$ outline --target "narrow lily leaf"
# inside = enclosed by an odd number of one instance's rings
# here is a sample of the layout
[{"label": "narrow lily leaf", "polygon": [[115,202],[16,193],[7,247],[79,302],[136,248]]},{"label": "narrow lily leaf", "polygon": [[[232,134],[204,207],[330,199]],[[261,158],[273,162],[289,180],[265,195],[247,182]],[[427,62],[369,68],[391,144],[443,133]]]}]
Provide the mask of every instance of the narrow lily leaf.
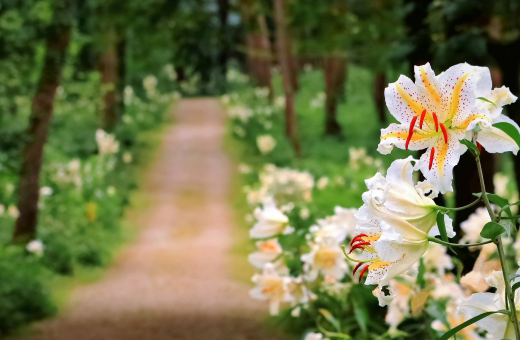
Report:
[{"label": "narrow lily leaf", "polygon": [[[489,201],[493,203],[502,208],[508,204],[510,204],[508,200],[502,197],[495,194],[490,193],[486,193],[487,198],[488,196]],[[503,211],[509,216],[507,217],[513,218],[513,215],[510,209],[510,207],[508,207]],[[482,193],[475,193],[474,196],[480,197]]]},{"label": "narrow lily leaf", "polygon": [[475,98],[489,103],[490,103],[496,107],[497,107],[495,103],[486,98],[482,97],[479,97]]},{"label": "narrow lily leaf", "polygon": [[367,334],[368,328],[368,320],[370,319],[365,304],[358,300],[358,299],[355,294],[351,294],[351,299],[353,306],[354,315],[359,326],[364,334]]},{"label": "narrow lily leaf", "polygon": [[320,314],[332,325],[333,325],[336,330],[336,331],[340,332],[341,331],[341,327],[338,321],[328,310],[324,309],[319,309]]},{"label": "narrow lily leaf", "polygon": [[512,285],[512,290],[513,294],[514,294],[516,290],[520,287],[520,282],[518,282]]},{"label": "narrow lily leaf", "polygon": [[476,145],[470,141],[466,139],[463,139],[459,141],[459,142],[467,147],[474,156],[475,154],[475,156],[479,154],[479,151]]},{"label": "narrow lily leaf", "polygon": [[496,311],[486,312],[476,316],[457,326],[453,328],[447,332],[441,337],[440,336],[440,340],[447,340],[461,330],[470,325],[490,315],[497,313],[508,314],[507,310],[498,310],[500,311]]},{"label": "narrow lily leaf", "polygon": [[418,286],[422,289],[424,289],[426,282],[424,278],[425,271],[425,267],[423,258],[421,257],[419,260],[418,272],[416,282]]},{"label": "narrow lily leaf", "polygon": [[516,127],[509,123],[505,122],[501,122],[493,124],[493,127],[495,127],[503,131],[504,132],[516,142],[516,143],[520,148],[520,133],[516,128]]},{"label": "narrow lily leaf", "polygon": [[484,238],[493,240],[498,236],[506,231],[503,226],[495,222],[488,222],[483,228],[481,232],[480,231],[480,236]]},{"label": "narrow lily leaf", "polygon": [[[444,214],[440,213],[438,213],[436,219],[439,232],[440,235],[442,240],[449,243],[449,240],[447,234],[445,223]],[[451,246],[448,246],[448,247],[452,252],[456,254],[456,253]]]}]

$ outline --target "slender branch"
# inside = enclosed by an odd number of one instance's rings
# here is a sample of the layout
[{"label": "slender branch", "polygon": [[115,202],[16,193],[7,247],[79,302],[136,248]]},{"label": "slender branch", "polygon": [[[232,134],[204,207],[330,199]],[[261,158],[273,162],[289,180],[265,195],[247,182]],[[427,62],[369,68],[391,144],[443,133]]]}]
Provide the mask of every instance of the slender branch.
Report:
[{"label": "slender branch", "polygon": [[510,284],[507,280],[509,276],[508,270],[505,258],[504,249],[503,250],[502,240],[500,236],[498,236],[495,243],[497,246],[500,262],[502,267],[502,271],[505,283],[506,295],[506,299],[509,305],[510,314],[509,312],[511,324],[512,322],[514,327],[516,339],[520,339],[520,327],[518,321],[513,293]]},{"label": "slender branch", "polygon": [[438,210],[447,211],[458,211],[466,209],[471,207],[477,204],[481,201],[482,197],[481,195],[478,199],[471,203],[467,205],[460,207],[453,207],[455,208],[447,207],[438,206],[434,207]]},{"label": "slender branch", "polygon": [[428,240],[435,243],[441,244],[446,246],[459,247],[466,247],[479,246],[491,243],[493,243],[493,240],[490,240],[478,243],[468,244],[463,244],[451,243],[443,241],[434,237],[428,237]]},{"label": "slender branch", "polygon": [[482,192],[481,196],[484,202],[490,216],[493,221],[496,221],[496,217],[491,206],[487,196],[485,186],[482,168],[481,166],[480,157],[479,155],[476,155],[475,158],[477,164],[477,168],[479,177],[480,184]]},{"label": "slender branch", "polygon": [[509,203],[500,208],[497,213],[498,219],[504,218],[506,218],[501,216],[502,212],[503,212],[507,209],[513,206],[518,205],[520,204],[520,201],[516,201],[518,202],[510,203]]}]

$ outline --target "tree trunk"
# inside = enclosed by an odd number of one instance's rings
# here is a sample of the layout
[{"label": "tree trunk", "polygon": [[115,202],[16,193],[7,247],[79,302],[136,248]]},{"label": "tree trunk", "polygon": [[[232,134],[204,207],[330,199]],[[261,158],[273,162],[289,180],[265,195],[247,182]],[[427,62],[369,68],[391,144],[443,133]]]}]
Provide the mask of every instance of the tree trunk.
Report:
[{"label": "tree trunk", "polygon": [[386,76],[384,72],[376,72],[374,75],[373,91],[374,90],[373,94],[374,102],[379,122],[383,125],[386,125],[386,112],[385,105],[384,92],[386,85]]},{"label": "tree trunk", "polygon": [[[513,94],[518,95],[520,88],[519,78],[520,70],[520,39],[518,39],[509,44],[490,43],[489,49],[490,53],[495,59],[497,62],[502,74],[503,85],[507,86]],[[505,107],[510,118],[520,125],[520,100]],[[520,157],[516,156],[513,156],[513,160],[515,167],[515,176],[517,188],[520,192]]]},{"label": "tree trunk", "polygon": [[126,86],[127,64],[126,65],[127,45],[127,37],[125,33],[124,33],[119,36],[116,49],[117,53],[116,57],[118,62],[117,65],[117,84],[116,88],[117,92],[118,112],[118,117],[125,112],[124,94],[124,90]]},{"label": "tree trunk", "polygon": [[275,0],[274,3],[276,30],[276,42],[278,57],[282,78],[285,95],[285,132],[292,145],[296,155],[299,155],[300,149],[298,141],[296,137],[296,118],[294,108],[294,92],[292,80],[292,70],[287,38],[285,22],[285,10],[286,0]]},{"label": "tree trunk", "polygon": [[27,132],[28,139],[22,157],[22,161],[18,192],[18,204],[19,216],[16,221],[13,236],[13,243],[25,243],[34,238],[36,232],[39,194],[39,179],[42,162],[44,145],[47,138],[48,128],[53,109],[53,103],[63,67],[70,39],[71,29],[71,9],[73,1],[62,1],[59,7],[55,7],[52,21],[49,27],[46,42],[46,52],[40,77],[32,102],[30,120]]},{"label": "tree trunk", "polygon": [[342,131],[337,119],[337,109],[338,103],[344,94],[346,77],[346,58],[340,54],[333,54],[331,53],[323,59],[323,66],[326,98],[325,105],[325,123],[324,134],[330,136],[340,136]]},{"label": "tree trunk", "polygon": [[259,66],[258,74],[260,83],[260,86],[264,87],[269,89],[269,98],[271,102],[273,98],[272,84],[271,77],[271,59],[272,61],[271,44],[269,38],[269,31],[266,23],[265,16],[259,14],[258,19],[258,25],[260,33],[260,40],[261,58]]},{"label": "tree trunk", "polygon": [[[229,4],[229,0],[218,0],[218,14],[220,26],[220,37],[221,47],[218,56],[218,67],[221,75],[221,79],[225,81],[227,70],[227,65],[229,54],[229,41],[228,24]],[[223,81],[223,85],[226,83]]]},{"label": "tree trunk", "polygon": [[99,56],[98,63],[98,69],[101,75],[101,83],[103,94],[102,121],[103,128],[107,131],[112,131],[116,126],[118,118],[118,103],[116,86],[117,86],[118,71],[117,46],[116,34],[114,28],[109,28],[103,34],[102,50]]}]

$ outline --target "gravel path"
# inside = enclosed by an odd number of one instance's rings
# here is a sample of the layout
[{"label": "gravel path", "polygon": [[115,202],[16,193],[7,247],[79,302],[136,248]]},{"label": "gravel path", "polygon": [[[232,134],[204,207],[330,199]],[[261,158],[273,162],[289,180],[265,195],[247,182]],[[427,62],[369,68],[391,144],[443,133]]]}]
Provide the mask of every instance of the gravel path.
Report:
[{"label": "gravel path", "polygon": [[167,340],[198,339],[232,340],[281,339],[281,337],[267,331],[262,321],[267,307],[250,299],[248,295],[249,285],[230,279],[231,213],[228,200],[231,164],[221,145],[224,128],[224,113],[218,102],[212,99],[182,100],[175,109],[175,123],[165,135],[162,147],[142,189],[150,204],[148,209],[134,218],[141,227],[140,236],[119,254],[114,264],[98,282],[79,287],[72,294],[66,307],[58,317],[36,324],[27,339],[36,340]]}]

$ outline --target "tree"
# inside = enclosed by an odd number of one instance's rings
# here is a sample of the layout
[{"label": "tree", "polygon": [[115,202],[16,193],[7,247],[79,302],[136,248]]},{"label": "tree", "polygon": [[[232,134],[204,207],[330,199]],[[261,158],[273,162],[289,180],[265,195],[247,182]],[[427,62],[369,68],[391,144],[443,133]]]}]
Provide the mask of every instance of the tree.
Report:
[{"label": "tree", "polygon": [[286,22],[286,16],[285,12],[286,8],[286,0],[274,0],[274,7],[276,27],[276,45],[279,65],[281,71],[285,97],[285,131],[286,135],[290,141],[296,154],[299,155],[300,149],[296,134],[296,118],[294,106],[293,69],[291,62],[290,51],[288,41]]},{"label": "tree", "polygon": [[53,17],[48,29],[46,40],[46,52],[39,80],[33,97],[29,125],[27,131],[27,142],[23,153],[18,190],[18,204],[19,216],[16,221],[13,237],[13,242],[24,243],[33,238],[36,232],[39,194],[39,179],[42,162],[44,144],[47,138],[48,127],[53,111],[53,104],[57,88],[60,82],[61,75],[66,56],[71,34],[71,29],[74,19],[74,0],[54,0],[53,5]]}]

